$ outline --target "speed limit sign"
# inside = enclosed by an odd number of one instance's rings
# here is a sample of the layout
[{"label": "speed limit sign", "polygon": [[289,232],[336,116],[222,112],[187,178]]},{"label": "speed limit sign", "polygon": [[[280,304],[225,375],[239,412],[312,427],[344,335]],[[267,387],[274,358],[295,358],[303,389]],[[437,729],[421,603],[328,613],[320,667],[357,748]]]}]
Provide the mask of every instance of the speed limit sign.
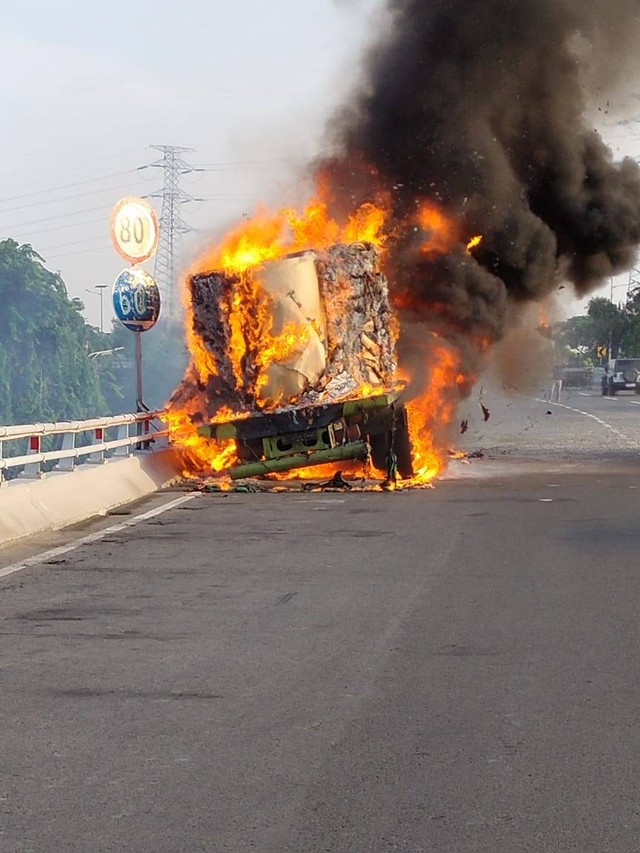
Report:
[{"label": "speed limit sign", "polygon": [[141,332],[151,329],[157,321],[160,313],[161,302],[159,289],[152,276],[145,270],[141,268],[133,269],[129,268],[121,272],[115,280],[112,292],[113,305],[116,316],[127,329],[137,332]]},{"label": "speed limit sign", "polygon": [[113,209],[110,222],[110,233],[113,244],[117,252],[124,258],[134,264],[142,262],[148,259],[155,253],[158,244],[159,234],[158,220],[154,210],[145,200],[137,197],[127,197],[120,200]]}]

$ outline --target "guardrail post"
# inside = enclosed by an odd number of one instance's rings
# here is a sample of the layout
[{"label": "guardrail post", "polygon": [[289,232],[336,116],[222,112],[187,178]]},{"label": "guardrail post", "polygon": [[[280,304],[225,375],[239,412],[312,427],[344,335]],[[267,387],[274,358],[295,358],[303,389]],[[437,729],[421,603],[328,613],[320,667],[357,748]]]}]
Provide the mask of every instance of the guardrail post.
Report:
[{"label": "guardrail post", "polygon": [[[150,417],[146,417],[137,420],[136,425],[136,435],[142,439],[149,435],[150,427]],[[142,440],[134,445],[136,453],[142,450],[148,450],[150,447],[150,442]]]},{"label": "guardrail post", "polygon": [[[75,449],[75,433],[73,432],[63,433],[63,437],[61,450],[66,451]],[[73,470],[75,467],[76,461],[74,457],[60,459],[57,466],[61,470]]]},{"label": "guardrail post", "polygon": [[[121,424],[117,429],[117,440],[123,440],[129,438],[129,424]],[[114,453],[115,456],[125,456],[125,457],[130,455],[130,446],[122,446],[117,448]]]},{"label": "guardrail post", "polygon": [[[0,467],[0,485],[1,487],[4,479],[4,468]],[[0,441],[0,460],[2,460],[3,456],[3,443],[1,439]]]},{"label": "guardrail post", "polygon": [[[103,444],[104,440],[104,429],[101,427],[94,429],[92,444],[96,445]],[[105,458],[104,449],[89,454],[89,461],[95,463],[103,463]]]},{"label": "guardrail post", "polygon": [[[143,429],[145,436],[149,437],[151,429],[151,419],[147,417],[144,421],[144,425]],[[143,449],[146,450],[151,450],[151,441],[144,442]]]},{"label": "guardrail post", "polygon": [[[41,463],[39,459],[37,462],[25,464],[22,476],[26,478],[39,478],[41,475]],[[37,435],[33,435],[29,437],[28,442],[27,455],[36,455],[41,453],[41,436]]]}]

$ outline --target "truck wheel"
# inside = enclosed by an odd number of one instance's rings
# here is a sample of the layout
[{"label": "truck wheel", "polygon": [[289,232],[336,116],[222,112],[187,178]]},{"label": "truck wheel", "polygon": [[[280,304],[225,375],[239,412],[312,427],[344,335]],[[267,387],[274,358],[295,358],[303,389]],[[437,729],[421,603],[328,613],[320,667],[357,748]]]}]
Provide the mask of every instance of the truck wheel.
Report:
[{"label": "truck wheel", "polygon": [[411,447],[406,411],[403,406],[397,406],[392,412],[395,422],[394,428],[387,429],[383,432],[368,435],[368,440],[371,450],[371,460],[375,468],[387,476],[392,475],[390,454],[392,450],[395,457],[394,464],[395,469],[402,479],[410,479],[413,475]]},{"label": "truck wheel", "polygon": [[394,450],[397,462],[397,468],[398,472],[403,479],[409,479],[413,477],[412,452],[408,423],[408,419],[406,410],[404,406],[398,406],[396,410],[396,426],[394,440]]},{"label": "truck wheel", "polygon": [[368,439],[371,450],[371,460],[375,468],[386,475],[388,468],[389,445],[390,433],[369,434]]}]

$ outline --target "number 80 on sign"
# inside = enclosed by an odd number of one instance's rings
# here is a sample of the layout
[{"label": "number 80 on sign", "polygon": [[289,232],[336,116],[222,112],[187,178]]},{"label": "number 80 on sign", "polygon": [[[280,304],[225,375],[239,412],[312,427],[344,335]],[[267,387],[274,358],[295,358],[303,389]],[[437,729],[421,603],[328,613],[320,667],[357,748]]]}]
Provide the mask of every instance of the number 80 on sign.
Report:
[{"label": "number 80 on sign", "polygon": [[120,200],[112,210],[110,225],[110,233],[113,244],[117,252],[124,258],[134,264],[143,262],[151,257],[157,249],[159,234],[158,220],[155,212],[151,206],[143,199],[135,197],[127,197]]}]

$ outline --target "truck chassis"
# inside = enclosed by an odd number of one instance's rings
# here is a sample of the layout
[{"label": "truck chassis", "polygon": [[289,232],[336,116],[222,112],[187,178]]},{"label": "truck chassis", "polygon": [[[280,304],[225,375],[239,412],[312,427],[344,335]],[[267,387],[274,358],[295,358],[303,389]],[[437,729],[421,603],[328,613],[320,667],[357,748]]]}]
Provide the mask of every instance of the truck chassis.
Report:
[{"label": "truck chassis", "polygon": [[333,403],[286,408],[272,412],[231,419],[223,422],[206,424],[198,428],[199,435],[219,441],[234,440],[239,461],[229,472],[233,480],[263,476],[268,474],[351,459],[370,460],[375,468],[385,473],[388,480],[409,479],[413,476],[410,441],[406,410],[396,392],[386,392],[379,395]]}]

